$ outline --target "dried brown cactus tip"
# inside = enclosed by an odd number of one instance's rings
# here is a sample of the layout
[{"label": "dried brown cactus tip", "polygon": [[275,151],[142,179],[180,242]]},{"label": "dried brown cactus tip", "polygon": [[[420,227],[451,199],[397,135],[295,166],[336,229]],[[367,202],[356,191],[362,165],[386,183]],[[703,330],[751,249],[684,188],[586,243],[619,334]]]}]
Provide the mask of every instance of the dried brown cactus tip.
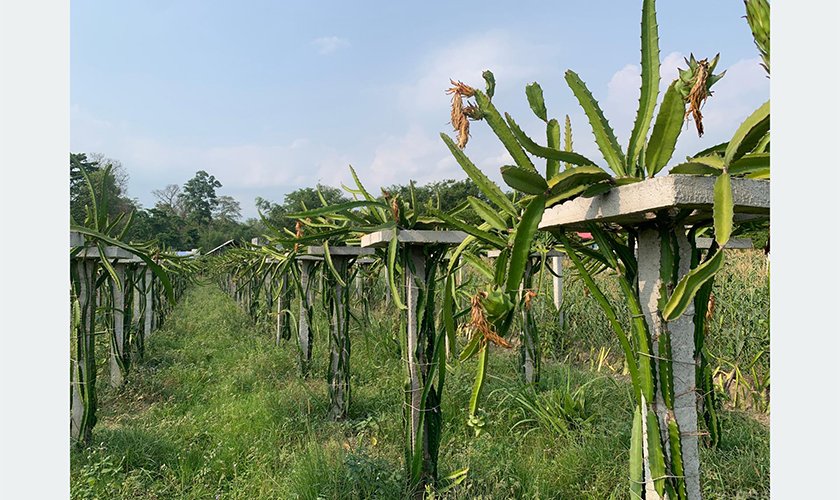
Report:
[{"label": "dried brown cactus tip", "polygon": [[490,342],[508,349],[514,346],[496,333],[493,329],[492,325],[487,321],[484,309],[480,301],[488,295],[485,291],[480,291],[471,298],[471,319],[467,326],[472,331],[472,335],[482,335],[484,342]]},{"label": "dried brown cactus tip", "polygon": [[711,92],[708,88],[707,83],[710,74],[708,58],[697,61],[696,70],[696,78],[693,85],[690,90],[687,98],[688,108],[686,112],[686,116],[691,115],[695,124],[699,137],[703,136],[704,130],[702,121],[703,117],[701,111],[702,106],[711,94]]},{"label": "dried brown cactus tip", "polygon": [[460,124],[458,131],[457,137],[458,141],[457,144],[460,149],[464,149],[469,139],[469,121],[465,119]]},{"label": "dried brown cactus tip", "polygon": [[471,104],[465,107],[463,101],[463,97],[471,97],[475,95],[475,89],[461,82],[450,79],[450,82],[453,86],[446,90],[446,93],[452,95],[450,121],[456,134],[457,145],[460,149],[464,149],[469,139],[469,118],[475,119],[479,114],[477,106]]},{"label": "dried brown cactus tip", "polygon": [[400,218],[399,216],[400,210],[399,212],[399,207],[397,199],[397,197],[392,197],[390,203],[390,208],[391,208],[394,219],[394,221],[398,223]]},{"label": "dried brown cactus tip", "polygon": [[450,82],[453,86],[446,90],[446,94],[455,94],[464,97],[473,97],[475,94],[475,89],[467,85],[460,81],[456,81],[450,78]]},{"label": "dried brown cactus tip", "polygon": [[706,321],[711,321],[714,315],[716,302],[714,293],[710,293],[709,300],[708,299],[707,309],[705,317]]},{"label": "dried brown cactus tip", "polygon": [[528,290],[525,294],[524,301],[525,299],[525,308],[526,310],[530,310],[532,306],[533,302],[532,302],[535,297],[536,299],[537,293],[532,290]]}]

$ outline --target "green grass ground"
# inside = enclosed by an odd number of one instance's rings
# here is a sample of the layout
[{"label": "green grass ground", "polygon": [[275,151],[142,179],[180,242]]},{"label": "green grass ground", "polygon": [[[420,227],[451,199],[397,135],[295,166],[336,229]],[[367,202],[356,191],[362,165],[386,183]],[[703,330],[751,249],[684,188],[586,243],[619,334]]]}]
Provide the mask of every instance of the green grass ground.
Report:
[{"label": "green grass ground", "polygon": [[[326,352],[323,318],[319,319],[312,376],[305,381],[298,378],[295,341],[275,347],[268,332],[255,328],[234,302],[211,284],[191,288],[172,313],[166,325],[148,340],[146,359],[134,367],[126,387],[117,391],[102,388],[99,417],[91,447],[71,451],[71,493],[73,498],[281,499],[402,498],[402,372],[392,339],[396,325],[392,315],[381,315],[363,330],[353,322],[351,363],[353,392],[349,420],[339,423],[327,421]],[[619,375],[601,373],[549,359],[545,363],[541,390],[534,396],[520,390],[515,371],[516,352],[493,351],[484,401],[485,431],[477,438],[466,424],[466,410],[475,364],[453,365],[444,390],[444,430],[439,468],[442,476],[469,467],[464,482],[441,494],[445,498],[627,498],[627,463],[632,405],[629,384]],[[703,486],[707,498],[769,498],[769,429],[744,412],[726,411],[722,413],[723,436],[719,450],[701,449]],[[530,403],[549,415],[540,419],[524,409]]]}]

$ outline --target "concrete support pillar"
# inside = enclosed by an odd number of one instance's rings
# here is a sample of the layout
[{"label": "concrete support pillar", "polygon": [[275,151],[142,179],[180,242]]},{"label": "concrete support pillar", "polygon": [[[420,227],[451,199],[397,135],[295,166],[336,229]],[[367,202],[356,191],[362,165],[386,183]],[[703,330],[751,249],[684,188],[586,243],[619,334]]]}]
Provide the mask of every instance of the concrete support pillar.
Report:
[{"label": "concrete support pillar", "polygon": [[[642,309],[649,327],[652,341],[652,352],[657,358],[657,375],[662,373],[660,366],[669,360],[659,359],[659,338],[664,333],[670,333],[674,399],[673,410],[667,408],[663,401],[661,379],[657,376],[656,398],[652,406],[658,418],[666,457],[670,455],[668,432],[668,423],[675,419],[679,427],[687,498],[693,500],[701,498],[699,448],[697,430],[696,366],[693,316],[694,310],[693,303],[678,319],[668,322],[663,320],[659,310],[660,288],[660,232],[655,229],[644,229],[639,232],[638,249],[638,265],[639,295]],[[684,231],[677,229],[676,233],[679,249],[679,280],[690,270],[691,250]],[[646,499],[659,498],[653,488],[648,466],[648,457],[645,455]]]},{"label": "concrete support pillar", "polygon": [[118,387],[122,385],[124,381],[125,361],[125,329],[124,314],[126,305],[125,302],[125,288],[127,285],[125,277],[125,264],[118,263],[113,266],[116,275],[119,282],[113,284],[112,292],[113,294],[113,337],[111,341],[110,362],[110,383],[111,387]]},{"label": "concrete support pillar", "polygon": [[391,288],[389,284],[388,279],[387,270],[383,270],[384,281],[385,295],[385,305],[388,306],[391,304]]},{"label": "concrete support pillar", "polygon": [[[408,374],[406,401],[406,408],[408,428],[409,450],[417,450],[418,439],[422,439],[422,470],[420,476],[420,484],[416,486],[415,492],[422,492],[425,485],[435,482],[436,471],[428,469],[434,466],[432,454],[429,444],[429,426],[431,418],[421,418],[422,406],[422,396],[430,361],[426,359],[425,339],[421,337],[419,327],[418,306],[420,296],[426,294],[426,265],[423,245],[407,245],[407,262],[404,268],[407,312],[407,326],[404,359]],[[430,410],[439,412],[440,408],[427,408]]]},{"label": "concrete support pillar", "polygon": [[312,345],[313,335],[311,330],[312,318],[313,289],[311,276],[314,270],[314,262],[310,260],[300,260],[301,268],[301,288],[303,292],[300,298],[299,323],[298,333],[299,337],[300,359],[300,367],[301,375],[305,377],[308,373],[312,354]]},{"label": "concrete support pillar", "polygon": [[96,368],[94,357],[95,311],[95,292],[91,292],[96,279],[97,263],[92,259],[83,259],[75,263],[72,267],[78,281],[78,287],[76,291],[79,303],[80,324],[76,333],[76,347],[72,364],[71,389],[71,414],[70,431],[71,437],[75,442],[90,443],[92,429],[96,421],[96,392],[95,388]]},{"label": "concrete support pillar", "polygon": [[551,262],[552,270],[556,274],[552,276],[553,288],[553,297],[555,309],[558,313],[557,317],[558,317],[559,324],[562,328],[564,321],[563,312],[561,311],[561,307],[563,299],[563,261],[564,257],[562,255],[551,257]]},{"label": "concrete support pillar", "polygon": [[[527,302],[522,305],[520,314],[522,322],[520,350],[520,373],[524,383],[529,384],[539,383],[541,358],[540,347],[540,342],[534,318],[529,304]],[[520,301],[523,293],[527,293],[533,286],[534,257],[527,260],[522,284],[520,286]]]},{"label": "concrete support pillar", "polygon": [[[405,372],[405,396],[403,409],[405,432],[405,459],[412,498],[423,499],[427,485],[435,486],[437,478],[437,464],[442,424],[441,401],[442,381],[433,371],[440,361],[438,349],[443,348],[443,342],[438,335],[446,335],[437,330],[436,323],[438,319],[435,299],[438,273],[444,256],[446,246],[462,244],[468,234],[458,231],[408,230],[382,230],[362,236],[361,247],[386,248],[395,238],[402,247],[398,252],[402,264],[407,311],[405,336],[400,338]],[[414,459],[419,459],[420,463],[418,468]]]},{"label": "concrete support pillar", "polygon": [[349,271],[350,259],[345,256],[333,255],[332,260],[337,271],[344,281],[346,286],[341,285],[337,280],[332,280],[334,288],[334,297],[331,305],[330,344],[330,361],[328,377],[330,402],[329,418],[333,420],[343,420],[347,416],[350,400],[350,353],[349,318],[345,310],[349,295]]},{"label": "concrete support pillar", "polygon": [[153,279],[153,274],[151,270],[147,268],[145,271],[145,294],[146,302],[144,324],[144,337],[148,338],[153,330],[154,312],[153,290],[154,286]]},{"label": "concrete support pillar", "polygon": [[271,311],[273,311],[275,307],[275,303],[276,299],[275,292],[273,284],[272,276],[270,273],[266,273],[263,278],[261,287],[262,289],[263,299],[265,303],[265,309],[270,318]]},{"label": "concrete support pillar", "polygon": [[[133,308],[132,319],[135,326],[139,327],[141,310],[141,291],[135,290],[132,295],[133,295]],[[134,280],[140,280],[140,273],[143,272],[143,267],[138,266],[134,272]],[[135,333],[138,334],[141,333],[135,329]]]},{"label": "concrete support pillar", "polygon": [[280,279],[279,291],[277,301],[277,318],[275,344],[279,346],[282,340],[287,340],[287,330],[288,314],[287,312],[289,305],[287,298],[288,284],[288,274],[283,274]]},{"label": "concrete support pillar", "polygon": [[418,297],[425,282],[425,260],[420,246],[409,246],[409,262],[405,269],[405,277],[407,316],[407,348],[404,354],[409,378],[408,396],[409,402],[408,409],[410,426],[409,433],[410,448],[414,449],[419,434],[421,398],[422,392],[421,365],[423,361],[423,351],[418,349],[418,324],[417,309]]}]

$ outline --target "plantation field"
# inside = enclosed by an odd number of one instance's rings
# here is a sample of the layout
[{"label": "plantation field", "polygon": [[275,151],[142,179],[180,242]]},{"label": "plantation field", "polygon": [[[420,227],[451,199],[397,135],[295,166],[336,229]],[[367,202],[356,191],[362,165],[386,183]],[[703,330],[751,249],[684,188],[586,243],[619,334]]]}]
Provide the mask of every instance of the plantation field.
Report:
[{"label": "plantation field", "polygon": [[[377,285],[364,290],[372,297],[369,326],[360,309],[351,325],[352,399],[348,421],[327,421],[327,327],[321,304],[317,302],[312,376],[299,378],[295,340],[274,346],[270,318],[255,327],[234,301],[212,284],[202,284],[189,289],[162,329],[148,339],[145,359],[134,368],[125,387],[117,391],[100,384],[100,409],[91,447],[71,451],[71,493],[73,498],[284,498],[403,498],[402,404],[403,378],[398,349],[399,313],[383,304],[384,289]],[[549,294],[540,294],[536,304],[545,357],[539,390],[523,389],[516,370],[518,351],[493,348],[482,412],[486,424],[478,437],[467,424],[467,405],[475,372],[474,360],[460,364],[453,358],[444,390],[440,477],[468,469],[457,481],[443,481],[439,495],[444,498],[627,498],[629,432],[634,403],[618,347],[596,303],[584,293],[582,284],[567,267],[564,294],[565,325],[558,325]],[[710,357],[724,402],[720,448],[701,448],[702,480],[705,498],[765,498],[769,496],[769,430],[767,423],[769,376],[769,290],[763,255],[759,252],[732,252],[716,282],[716,305],[709,338]],[[550,279],[542,281],[544,292],[550,292]]]}]

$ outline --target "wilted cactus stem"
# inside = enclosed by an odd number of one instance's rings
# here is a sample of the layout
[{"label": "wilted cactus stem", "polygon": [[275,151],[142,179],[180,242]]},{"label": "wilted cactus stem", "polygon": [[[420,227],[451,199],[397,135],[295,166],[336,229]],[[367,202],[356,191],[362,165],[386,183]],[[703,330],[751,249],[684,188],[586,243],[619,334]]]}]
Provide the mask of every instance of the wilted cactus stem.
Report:
[{"label": "wilted cactus stem", "polygon": [[484,336],[483,343],[491,342],[497,345],[507,348],[514,347],[510,343],[496,333],[493,327],[486,318],[486,311],[482,301],[488,298],[488,293],[484,291],[478,291],[471,299],[471,320],[466,326],[472,333],[471,340],[473,335],[479,335]]},{"label": "wilted cactus stem", "polygon": [[469,118],[478,119],[479,114],[478,107],[472,103],[464,107],[463,99],[475,96],[475,89],[459,81],[449,80],[453,86],[446,91],[447,94],[452,94],[451,107],[451,123],[455,132],[457,133],[457,145],[461,150],[465,147],[469,139]]},{"label": "wilted cactus stem", "polygon": [[717,54],[710,62],[707,58],[697,61],[692,53],[689,59],[685,59],[688,68],[684,70],[680,69],[677,84],[677,89],[687,104],[686,117],[691,116],[694,120],[698,135],[702,137],[704,133],[703,120],[701,109],[706,100],[712,95],[711,87],[724,76],[725,71],[717,75],[712,74],[721,55]]}]

